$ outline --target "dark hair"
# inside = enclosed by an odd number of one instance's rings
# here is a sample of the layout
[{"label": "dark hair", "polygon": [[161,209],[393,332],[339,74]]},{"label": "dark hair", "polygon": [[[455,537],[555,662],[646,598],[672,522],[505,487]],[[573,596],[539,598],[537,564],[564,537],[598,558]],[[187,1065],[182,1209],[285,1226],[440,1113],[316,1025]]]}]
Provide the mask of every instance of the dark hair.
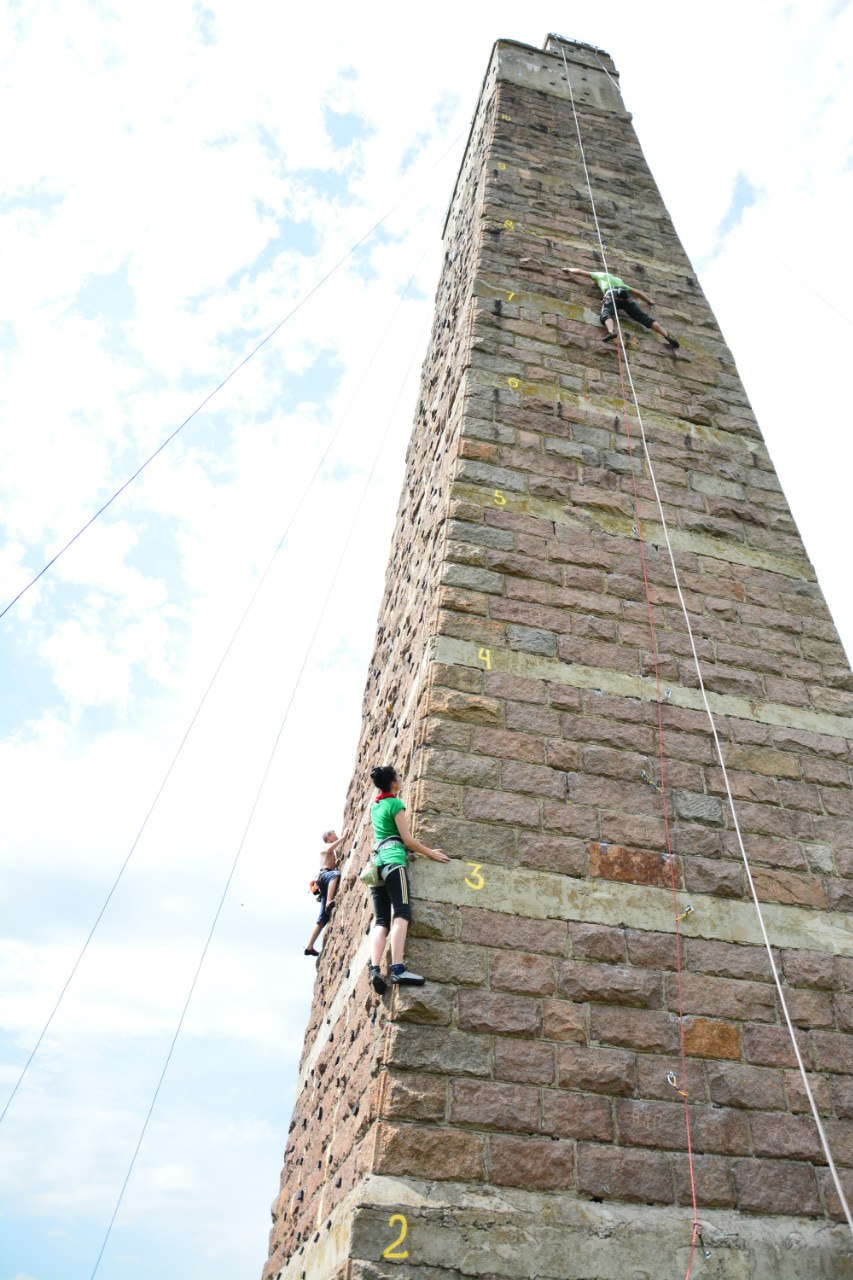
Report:
[{"label": "dark hair", "polygon": [[393,766],[386,765],[374,767],[371,771],[370,776],[373,783],[383,792],[387,792],[390,788],[391,784],[397,779],[397,773]]}]

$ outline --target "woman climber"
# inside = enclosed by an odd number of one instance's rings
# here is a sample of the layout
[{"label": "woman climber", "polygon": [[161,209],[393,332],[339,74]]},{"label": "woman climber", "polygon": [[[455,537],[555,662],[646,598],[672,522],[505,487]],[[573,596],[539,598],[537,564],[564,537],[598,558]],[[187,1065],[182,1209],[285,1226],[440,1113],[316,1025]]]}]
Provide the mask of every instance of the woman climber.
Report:
[{"label": "woman climber", "polygon": [[371,935],[370,981],[376,993],[383,994],[387,988],[380,966],[390,931],[391,963],[389,977],[393,984],[424,985],[423,977],[406,969],[404,958],[406,938],[411,915],[410,890],[407,869],[407,850],[439,862],[448,862],[449,858],[439,849],[426,847],[412,836],[403,802],[398,798],[401,783],[395,769],[391,765],[375,767],[371,772],[371,779],[379,791],[370,810],[375,840],[373,860],[382,878],[382,884],[371,889],[374,913],[374,923]]}]

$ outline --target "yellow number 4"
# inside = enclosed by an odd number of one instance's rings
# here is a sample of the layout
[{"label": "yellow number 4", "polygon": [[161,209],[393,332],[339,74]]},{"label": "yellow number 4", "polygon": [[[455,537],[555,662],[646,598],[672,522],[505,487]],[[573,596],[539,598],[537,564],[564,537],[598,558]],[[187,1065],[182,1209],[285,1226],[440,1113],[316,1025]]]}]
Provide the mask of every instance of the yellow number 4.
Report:
[{"label": "yellow number 4", "polygon": [[472,877],[466,877],[464,882],[470,888],[474,890],[479,890],[483,889],[485,885],[485,881],[483,877],[480,873],[482,864],[478,864],[474,862],[470,862],[466,864],[472,868]]},{"label": "yellow number 4", "polygon": [[406,1238],[408,1227],[407,1219],[401,1214],[394,1214],[389,1219],[389,1225],[392,1229],[396,1224],[401,1224],[400,1234],[383,1252],[382,1257],[391,1260],[406,1260],[409,1256],[409,1251],[398,1248]]},{"label": "yellow number 4", "polygon": [[484,663],[487,670],[491,670],[492,665],[490,649],[483,647],[479,648],[478,656],[479,660]]}]

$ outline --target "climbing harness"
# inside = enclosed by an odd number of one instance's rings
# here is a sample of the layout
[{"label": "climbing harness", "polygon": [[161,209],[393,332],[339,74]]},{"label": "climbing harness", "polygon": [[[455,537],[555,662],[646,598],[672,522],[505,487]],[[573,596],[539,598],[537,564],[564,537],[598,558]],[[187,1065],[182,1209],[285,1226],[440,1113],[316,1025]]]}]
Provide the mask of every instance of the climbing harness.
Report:
[{"label": "climbing harness", "polygon": [[[658,739],[667,852],[671,854],[664,779],[662,707],[657,649],[645,561],[645,555],[623,367],[628,379],[650,482],[654,493],[665,544],[686,629],[703,704],[709,723],[740,851],[776,989],[801,1077],[835,1188],[849,1228],[853,1235],[853,1217],[842,1186],[804,1065],[770,942],[742,835],[716,724],[706,690],[691,623],[680,581],[629,360],[617,311],[615,318],[618,334],[617,350],[623,405],[623,417],[628,443],[648,617],[652,640],[658,707]],[[561,50],[580,154],[604,270],[608,269],[565,51]],[[688,1100],[685,1096],[685,1113],[693,1211],[693,1235],[685,1280],[689,1280],[699,1228],[690,1129]],[[683,1020],[680,932],[678,928],[679,918],[676,905],[675,927],[679,1016],[682,1064],[682,1076],[686,1076]],[[675,897],[674,859],[670,857],[673,891]]]}]

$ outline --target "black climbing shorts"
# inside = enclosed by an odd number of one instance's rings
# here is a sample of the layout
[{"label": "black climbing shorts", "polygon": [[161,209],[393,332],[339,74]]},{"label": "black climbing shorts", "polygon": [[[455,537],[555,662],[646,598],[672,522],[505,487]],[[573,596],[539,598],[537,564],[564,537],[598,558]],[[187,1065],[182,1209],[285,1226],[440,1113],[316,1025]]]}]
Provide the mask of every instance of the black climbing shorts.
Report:
[{"label": "black climbing shorts", "polygon": [[653,318],[643,311],[627,290],[609,290],[604,296],[600,314],[600,321],[603,325],[607,318],[614,318],[615,310],[617,308],[645,327],[650,328],[653,323]]},{"label": "black climbing shorts", "polygon": [[404,865],[390,867],[385,876],[384,883],[371,889],[375,921],[376,925],[390,929],[392,907],[395,918],[411,920],[410,892],[407,870]]}]

